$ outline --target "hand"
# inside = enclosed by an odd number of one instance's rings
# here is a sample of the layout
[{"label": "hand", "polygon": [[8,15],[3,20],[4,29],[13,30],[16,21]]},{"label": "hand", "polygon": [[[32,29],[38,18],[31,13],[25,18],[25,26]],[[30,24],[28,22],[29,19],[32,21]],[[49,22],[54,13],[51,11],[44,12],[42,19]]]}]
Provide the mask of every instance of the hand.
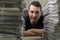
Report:
[{"label": "hand", "polygon": [[28,32],[30,32],[34,33],[39,36],[42,36],[43,32],[43,29],[29,29]]},{"label": "hand", "polygon": [[36,33],[32,32],[34,30],[32,29],[30,30],[28,30],[23,32],[24,36],[38,36]]}]

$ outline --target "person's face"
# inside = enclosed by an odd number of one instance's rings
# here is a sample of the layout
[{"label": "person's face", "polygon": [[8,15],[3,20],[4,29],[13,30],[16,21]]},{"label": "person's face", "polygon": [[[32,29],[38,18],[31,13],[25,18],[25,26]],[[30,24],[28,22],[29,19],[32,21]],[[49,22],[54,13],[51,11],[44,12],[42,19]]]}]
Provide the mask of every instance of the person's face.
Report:
[{"label": "person's face", "polygon": [[29,17],[31,22],[34,23],[38,21],[41,15],[41,12],[40,7],[37,7],[33,5],[30,5],[29,12]]}]

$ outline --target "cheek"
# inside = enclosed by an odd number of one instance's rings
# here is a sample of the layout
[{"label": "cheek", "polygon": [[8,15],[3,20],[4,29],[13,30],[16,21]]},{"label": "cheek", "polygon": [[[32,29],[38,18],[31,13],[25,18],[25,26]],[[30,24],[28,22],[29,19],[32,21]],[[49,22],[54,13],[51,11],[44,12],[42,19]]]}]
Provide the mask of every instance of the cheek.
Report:
[{"label": "cheek", "polygon": [[29,12],[28,14],[31,19],[32,14]]},{"label": "cheek", "polygon": [[39,14],[37,15],[38,19],[40,18],[41,14]]},{"label": "cheek", "polygon": [[41,14],[38,15],[41,16]]},{"label": "cheek", "polygon": [[37,16],[41,16],[41,13],[38,13]]},{"label": "cheek", "polygon": [[41,16],[42,15],[40,11],[39,15]]}]

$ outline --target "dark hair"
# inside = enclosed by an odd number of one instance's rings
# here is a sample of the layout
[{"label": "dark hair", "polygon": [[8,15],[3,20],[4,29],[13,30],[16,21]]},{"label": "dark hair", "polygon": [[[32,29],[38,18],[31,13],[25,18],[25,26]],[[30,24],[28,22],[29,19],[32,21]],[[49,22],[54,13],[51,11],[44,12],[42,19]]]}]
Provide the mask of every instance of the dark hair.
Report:
[{"label": "dark hair", "polygon": [[34,1],[30,4],[29,9],[31,5],[33,5],[37,7],[40,7],[40,11],[41,9],[41,5],[39,1]]}]

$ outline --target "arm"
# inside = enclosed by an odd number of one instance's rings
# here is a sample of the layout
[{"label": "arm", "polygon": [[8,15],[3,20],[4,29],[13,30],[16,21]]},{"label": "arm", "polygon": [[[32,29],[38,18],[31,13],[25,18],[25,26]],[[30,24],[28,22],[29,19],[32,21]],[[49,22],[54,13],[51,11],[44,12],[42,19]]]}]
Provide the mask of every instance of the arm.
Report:
[{"label": "arm", "polygon": [[24,31],[23,34],[25,36],[37,36],[37,34],[33,32],[29,31]]},{"label": "arm", "polygon": [[43,29],[31,29],[27,31],[30,31],[38,35],[38,36],[42,36],[43,32]]},{"label": "arm", "polygon": [[42,36],[43,32],[43,29],[28,29],[30,30],[24,31],[23,35],[24,33],[24,36]]}]

